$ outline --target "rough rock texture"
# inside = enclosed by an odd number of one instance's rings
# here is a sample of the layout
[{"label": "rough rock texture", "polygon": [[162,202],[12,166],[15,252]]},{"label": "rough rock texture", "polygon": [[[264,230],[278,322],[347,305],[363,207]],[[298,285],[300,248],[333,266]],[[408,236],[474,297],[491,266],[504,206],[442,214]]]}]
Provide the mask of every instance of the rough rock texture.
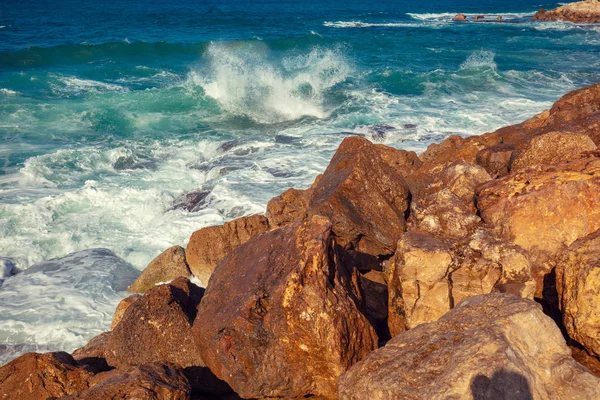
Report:
[{"label": "rough rock texture", "polygon": [[449,190],[465,202],[465,203],[473,212],[477,211],[474,204],[475,194],[475,188],[492,179],[488,172],[482,167],[476,164],[459,161],[451,164],[438,174],[424,192],[425,194],[434,193],[444,189]]},{"label": "rough rock texture", "polygon": [[86,369],[79,366],[69,354],[62,352],[41,354],[37,353],[28,353],[21,356],[0,368],[0,399],[11,400],[15,399],[24,400],[43,400],[71,395],[88,389],[93,373]]},{"label": "rough rock texture", "polygon": [[150,363],[126,372],[116,371],[107,372],[105,377],[98,376],[104,380],[96,384],[91,388],[78,394],[67,397],[63,400],[118,400],[122,399],[151,400],[189,400],[191,395],[191,388],[184,374],[175,365],[160,363]]},{"label": "rough rock texture", "polygon": [[549,11],[541,9],[533,16],[532,20],[547,21],[568,21],[580,23],[600,23],[600,4],[595,0],[587,0],[578,2],[570,3]]},{"label": "rough rock texture", "polygon": [[597,146],[594,143],[587,135],[579,133],[551,132],[534,137],[518,148],[512,155],[510,166],[511,172],[525,169],[533,166],[553,164],[576,158],[583,152],[595,150]]},{"label": "rough rock texture", "polygon": [[140,294],[134,294],[125,298],[118,304],[114,314],[113,319],[111,325],[111,330],[115,328],[122,319],[125,312],[129,306],[142,297]]},{"label": "rough rock texture", "polygon": [[533,272],[538,284],[536,296],[541,298],[544,285],[544,278],[550,271],[554,263],[546,262],[553,258],[560,249],[589,234],[600,228],[600,158],[591,157],[549,166],[540,166],[528,169],[482,185],[479,189],[478,206],[483,220],[493,228],[502,238],[513,242],[529,252],[536,261],[536,267]]},{"label": "rough rock texture", "polygon": [[309,215],[320,215],[329,218],[333,224],[333,230],[340,245],[371,255],[388,255],[394,252],[396,243],[405,228],[404,214],[408,207],[409,192],[404,183],[404,179],[382,159],[375,145],[361,137],[349,137],[342,142],[322,177],[315,187],[309,206]]},{"label": "rough rock texture", "polygon": [[465,240],[449,243],[432,236],[409,232],[399,241],[397,254],[391,259],[389,271],[388,286],[389,299],[388,324],[392,336],[423,323],[435,321],[466,297],[493,292],[504,292],[531,299],[535,290],[535,281],[530,271],[531,267],[525,252],[517,246],[502,241],[486,230],[480,229]]},{"label": "rough rock texture", "polygon": [[535,302],[506,294],[488,294],[467,299],[446,315],[436,322],[422,325],[399,335],[388,342],[386,346],[371,353],[342,376],[339,382],[339,399],[480,399],[585,399],[600,398],[600,380],[580,365],[572,358],[559,329]]},{"label": "rough rock texture", "polygon": [[168,282],[178,277],[184,277],[188,278],[191,274],[186,261],[185,254],[185,250],[180,246],[173,246],[162,253],[150,262],[150,263],[144,270],[140,276],[128,289],[129,292],[138,293],[142,293],[160,283]]},{"label": "rough rock texture", "polygon": [[214,226],[201,229],[193,233],[186,249],[186,259],[192,273],[205,285],[207,285],[210,277],[216,266],[233,250],[253,237],[265,232],[269,229],[268,221],[266,217],[261,215],[251,215],[253,216],[244,217],[228,222],[221,226]]},{"label": "rough rock texture", "polygon": [[202,297],[204,290],[189,282],[188,278],[179,278],[169,284],[160,285],[149,290],[143,296],[126,309],[121,320],[112,331],[105,348],[105,356],[109,365],[122,369],[132,366],[137,366],[152,362],[171,362],[183,367],[203,365],[202,359],[197,348],[193,343],[191,329],[196,313],[196,308]]},{"label": "rough rock texture", "polygon": [[315,216],[304,222],[298,221],[286,227],[274,230],[253,239],[237,249],[216,269],[198,310],[194,331],[204,361],[217,377],[229,383],[236,393],[245,398],[282,397],[289,398],[313,395],[334,398],[339,375],[377,346],[377,335],[357,306],[356,271],[349,273],[341,263],[334,245],[331,223],[325,217]]},{"label": "rough rock texture", "polygon": [[398,149],[380,144],[375,144],[375,149],[379,154],[383,161],[396,171],[400,176],[406,177],[416,171],[422,164],[422,163],[417,154],[413,151],[409,151]]},{"label": "rough rock texture", "polygon": [[305,218],[311,194],[312,194],[312,188],[304,190],[299,190],[291,188],[270,200],[267,205],[266,215],[271,227],[281,227],[287,225],[295,220],[299,218],[301,219]]},{"label": "rough rock texture", "polygon": [[557,288],[559,295],[559,303],[560,309],[563,314],[563,321],[569,337],[575,340],[585,347],[592,354],[600,358],[600,229],[592,234],[574,242],[564,254],[556,269]]},{"label": "rough rock texture", "polygon": [[478,152],[476,158],[476,162],[484,168],[490,175],[493,179],[507,175],[509,172],[509,167],[513,152],[516,150],[515,146],[510,144],[498,144],[486,148]]},{"label": "rough rock texture", "polygon": [[86,365],[97,371],[105,371],[110,369],[105,359],[105,346],[110,336],[111,332],[105,332],[93,338],[84,346],[75,350],[72,354],[73,358],[77,361],[79,365]]}]

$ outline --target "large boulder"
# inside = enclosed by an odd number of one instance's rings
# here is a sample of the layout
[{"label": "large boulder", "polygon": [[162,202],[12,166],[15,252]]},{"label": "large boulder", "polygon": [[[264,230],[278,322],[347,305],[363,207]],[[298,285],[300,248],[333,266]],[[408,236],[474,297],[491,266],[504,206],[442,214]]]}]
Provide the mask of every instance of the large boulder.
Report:
[{"label": "large boulder", "polygon": [[579,159],[550,166],[540,166],[513,173],[503,178],[486,183],[479,188],[477,205],[483,219],[491,227],[504,239],[513,242],[529,252],[536,261],[534,271],[538,286],[536,296],[541,298],[544,285],[544,279],[554,265],[553,259],[559,250],[570,245],[576,240],[589,234],[600,228],[600,158],[592,157]]},{"label": "large boulder", "polygon": [[121,320],[126,310],[136,301],[142,297],[142,295],[136,293],[129,296],[120,301],[116,308],[114,313],[113,318],[111,325],[111,330],[115,328]]},{"label": "large boulder", "polygon": [[409,192],[402,176],[382,159],[376,146],[366,139],[359,137],[349,137],[342,142],[321,179],[315,186],[309,205],[308,216],[319,215],[329,218],[333,224],[333,231],[339,244],[366,254],[377,255],[389,255],[394,252],[397,240],[405,229],[405,213],[408,207]]},{"label": "large boulder", "polygon": [[242,217],[226,223],[221,226],[212,226],[201,229],[193,233],[186,249],[186,259],[191,272],[205,285],[207,285],[210,277],[216,266],[230,253],[236,248],[253,237],[265,232],[270,228],[266,217],[261,215],[253,215],[246,217]]},{"label": "large boulder", "polygon": [[550,318],[545,315],[537,303],[508,294],[488,294],[467,299],[436,322],[422,325],[396,336],[383,347],[371,353],[342,376],[339,381],[339,398],[344,399],[522,399],[600,399],[600,380],[580,365],[572,358],[559,329]]},{"label": "large boulder", "polygon": [[563,322],[569,336],[581,344],[593,355],[600,358],[600,229],[590,235],[575,241],[563,255],[562,259],[557,264],[556,272],[557,288],[559,295],[559,304],[563,317]]},{"label": "large boulder", "polygon": [[301,219],[305,218],[310,198],[312,192],[311,188],[304,190],[300,190],[291,188],[270,200],[267,205],[266,215],[268,219],[270,226],[275,227],[281,227],[287,225],[295,220],[299,218]]},{"label": "large boulder", "polygon": [[94,374],[89,370],[79,365],[69,354],[62,352],[41,354],[37,353],[27,353],[8,363],[0,368],[0,399],[45,400],[51,398],[60,398],[86,390],[90,386],[89,382]]},{"label": "large boulder", "polygon": [[182,371],[172,364],[164,363],[151,363],[126,371],[115,370],[96,376],[97,383],[88,390],[64,398],[64,400],[116,400],[125,399],[148,400],[189,400],[191,396],[191,388]]},{"label": "large boulder", "polygon": [[171,283],[157,286],[147,291],[142,298],[138,299],[126,309],[121,320],[113,329],[105,347],[104,354],[108,364],[121,369],[153,362],[170,362],[183,367],[204,365],[199,351],[193,342],[191,328],[196,315],[196,309],[202,297],[204,290],[191,283],[187,278],[179,278]]},{"label": "large boulder", "polygon": [[338,376],[377,346],[377,336],[358,306],[357,273],[348,271],[340,261],[342,257],[337,252],[331,223],[324,217],[314,216],[305,221],[298,221],[255,238],[236,249],[216,269],[201,303],[193,329],[205,363],[217,377],[226,381],[243,398],[253,398],[318,396],[336,398]]},{"label": "large boulder", "polygon": [[517,246],[504,242],[486,230],[480,229],[464,240],[453,242],[443,241],[433,236],[408,231],[399,242],[397,251],[389,265],[388,289],[389,297],[388,321],[390,332],[393,336],[407,329],[411,329],[423,323],[435,321],[466,297],[495,292],[507,292],[526,298],[533,298],[535,283],[530,271],[531,267],[526,253]]},{"label": "large boulder", "polygon": [[186,261],[185,254],[185,250],[180,246],[173,246],[162,253],[150,262],[150,263],[144,270],[140,276],[128,289],[129,292],[138,293],[142,293],[160,283],[168,282],[178,277],[184,277],[189,278],[191,274]]},{"label": "large boulder", "polygon": [[112,368],[106,363],[105,356],[105,352],[106,344],[110,337],[111,332],[104,332],[91,339],[86,345],[73,351],[72,356],[80,365],[88,366],[96,371],[106,371]]}]

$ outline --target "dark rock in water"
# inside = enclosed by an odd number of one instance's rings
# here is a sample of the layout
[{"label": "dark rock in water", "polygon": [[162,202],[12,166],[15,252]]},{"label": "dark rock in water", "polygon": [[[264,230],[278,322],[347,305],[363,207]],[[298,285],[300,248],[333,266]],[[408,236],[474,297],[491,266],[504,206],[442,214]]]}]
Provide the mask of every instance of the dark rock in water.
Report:
[{"label": "dark rock in water", "polygon": [[17,399],[21,400],[59,398],[66,396],[73,395],[88,389],[94,372],[80,366],[69,354],[61,352],[43,354],[35,353],[28,353],[23,355],[0,368],[0,399]]},{"label": "dark rock in water", "polygon": [[241,143],[241,141],[237,140],[233,140],[225,142],[219,146],[218,151],[222,152],[226,152],[240,145]]},{"label": "dark rock in water", "polygon": [[157,162],[154,160],[150,160],[140,159],[133,155],[128,156],[123,156],[118,158],[114,164],[113,168],[118,171],[126,170],[149,169],[154,170],[157,166]]},{"label": "dark rock in water", "polygon": [[[115,291],[125,291],[137,278],[141,273],[128,263],[120,258],[111,250],[100,248],[75,252],[63,257],[50,260],[35,264],[22,272],[23,276],[41,273],[48,275],[60,274],[68,281],[72,281],[73,287],[85,289],[94,283],[98,278],[91,272],[94,270],[113,271],[107,281]],[[69,273],[74,268],[80,268],[84,267],[88,270],[88,274],[79,275]]]},{"label": "dark rock in water", "polygon": [[6,257],[0,257],[0,286],[2,286],[2,283],[8,278],[16,274],[18,271],[15,264],[13,259]]},{"label": "dark rock in water", "polygon": [[416,129],[417,127],[417,125],[415,124],[404,124],[403,127],[405,129]]},{"label": "dark rock in water", "polygon": [[196,212],[201,210],[205,207],[206,203],[206,198],[212,191],[200,191],[194,191],[183,194],[174,200],[170,210],[184,210],[190,212]]},{"label": "dark rock in water", "polygon": [[294,136],[282,135],[280,134],[275,136],[275,142],[281,144],[291,144],[299,141],[303,138]]},{"label": "dark rock in water", "polygon": [[187,400],[191,398],[191,387],[182,370],[175,365],[161,362],[162,363],[151,363],[125,371],[115,370],[99,374],[93,380],[93,385],[90,389],[74,395],[66,397],[62,400],[114,400],[119,399],[168,400]]},{"label": "dark rock in water", "polygon": [[373,140],[384,140],[386,136],[386,133],[392,131],[396,130],[396,128],[392,126],[384,124],[376,124],[374,125],[373,125],[368,128],[371,133]]},{"label": "dark rock in water", "polygon": [[256,237],[234,250],[215,270],[199,308],[193,329],[196,340],[201,349],[203,359],[216,376],[226,381],[242,398],[293,398],[312,395],[335,399],[338,376],[377,346],[377,337],[372,327],[359,308],[359,292],[355,284],[358,278],[356,270],[351,273],[341,262],[335,248],[331,224],[325,217],[315,216],[303,222],[299,221]]},{"label": "dark rock in water", "polygon": [[104,354],[109,365],[122,369],[134,366],[138,366],[151,362],[172,362],[182,367],[197,366],[205,366],[197,348],[192,339],[191,327],[196,316],[196,309],[205,291],[193,284],[186,278],[179,278],[168,284],[157,286],[146,291],[144,296],[132,303],[125,311],[121,320],[111,332],[106,344]]}]

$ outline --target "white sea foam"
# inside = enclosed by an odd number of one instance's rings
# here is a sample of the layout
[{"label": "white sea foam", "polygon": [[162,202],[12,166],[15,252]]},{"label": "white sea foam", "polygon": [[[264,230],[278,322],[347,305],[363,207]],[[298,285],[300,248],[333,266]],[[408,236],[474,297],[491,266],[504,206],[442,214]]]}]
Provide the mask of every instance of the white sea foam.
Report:
[{"label": "white sea foam", "polygon": [[495,70],[498,68],[494,60],[495,58],[495,53],[492,51],[484,50],[473,52],[466,61],[461,64],[460,69],[462,70],[484,68]]},{"label": "white sea foam", "polygon": [[[425,21],[452,21],[459,12],[453,13],[407,13],[407,15],[416,20]],[[513,20],[524,19],[533,16],[535,12],[527,13],[520,13],[509,12],[505,13],[494,13],[464,14],[470,17],[477,15],[484,15],[492,18],[496,17],[501,16],[506,20]]]},{"label": "white sea foam", "polygon": [[69,76],[58,76],[56,82],[51,85],[53,92],[58,95],[79,95],[91,92],[111,92],[115,91],[126,92],[131,90],[124,86],[92,80]]},{"label": "white sea foam", "polygon": [[4,88],[0,88],[0,94],[2,94],[8,96],[14,96],[18,94],[18,92],[8,89]]},{"label": "white sea foam", "polygon": [[437,23],[424,24],[420,24],[408,22],[390,22],[374,23],[358,21],[326,21],[322,24],[327,27],[338,28],[361,28],[384,27],[408,27],[412,28],[429,27],[438,27],[442,25],[438,20]]},{"label": "white sea foam", "polygon": [[209,68],[205,71],[191,71],[187,83],[201,86],[207,95],[218,101],[219,105],[231,114],[247,116],[260,123],[273,123],[294,120],[304,117],[327,118],[331,111],[324,104],[326,91],[346,79],[350,75],[351,68],[341,51],[315,47],[310,53],[284,58],[279,64],[270,60],[268,48],[260,43],[240,45],[212,43],[205,54]]}]

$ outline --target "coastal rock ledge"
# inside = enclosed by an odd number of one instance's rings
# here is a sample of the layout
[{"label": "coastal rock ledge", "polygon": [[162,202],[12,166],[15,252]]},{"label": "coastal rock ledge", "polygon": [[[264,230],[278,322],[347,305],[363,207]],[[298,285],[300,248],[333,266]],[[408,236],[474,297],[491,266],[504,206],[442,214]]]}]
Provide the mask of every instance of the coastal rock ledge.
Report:
[{"label": "coastal rock ledge", "polygon": [[578,23],[600,23],[600,2],[597,0],[587,0],[583,1],[570,3],[549,11],[541,9],[534,15],[533,20],[546,21],[568,21]]},{"label": "coastal rock ledge", "polygon": [[[28,353],[0,367],[0,400],[81,399],[303,399],[523,399],[600,399],[600,149],[600,83],[568,93],[549,109],[522,123],[473,137],[451,136],[420,154],[375,144],[360,136],[343,140],[324,173],[306,190],[290,189],[269,202],[265,215],[244,216],[217,227],[206,227],[193,233],[186,249],[175,245],[153,260],[115,312],[111,331],[102,333],[72,353]],[[206,290],[193,283],[199,281],[207,284]]]}]

